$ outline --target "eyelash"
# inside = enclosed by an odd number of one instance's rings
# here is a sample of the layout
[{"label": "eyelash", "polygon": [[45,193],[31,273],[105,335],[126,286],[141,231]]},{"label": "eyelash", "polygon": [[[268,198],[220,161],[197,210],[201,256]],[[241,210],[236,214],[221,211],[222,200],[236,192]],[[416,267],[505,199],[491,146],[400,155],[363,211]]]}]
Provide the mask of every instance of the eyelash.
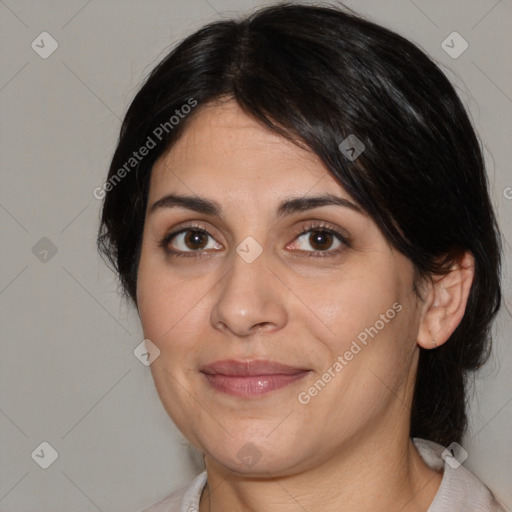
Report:
[{"label": "eyelash", "polygon": [[[335,237],[342,245],[338,248],[334,250],[318,251],[298,251],[300,252],[307,253],[307,257],[326,257],[335,256],[350,246],[349,240],[338,231],[328,226],[321,222],[312,222],[299,228],[294,237],[293,241],[305,234],[310,232],[319,231],[327,233]],[[190,251],[177,251],[169,249],[169,244],[176,236],[189,231],[196,231],[204,234],[210,237],[214,238],[203,225],[193,223],[183,227],[166,235],[158,244],[169,256],[176,257],[193,257],[197,258],[206,256],[206,250]]]}]

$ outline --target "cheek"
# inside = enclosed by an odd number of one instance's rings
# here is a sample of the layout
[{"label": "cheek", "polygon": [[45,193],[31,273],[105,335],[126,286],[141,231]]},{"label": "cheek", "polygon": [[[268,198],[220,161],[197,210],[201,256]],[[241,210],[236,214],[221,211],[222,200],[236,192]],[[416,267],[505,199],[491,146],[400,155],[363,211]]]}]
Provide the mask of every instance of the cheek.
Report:
[{"label": "cheek", "polygon": [[138,275],[137,288],[138,310],[140,319],[145,337],[150,339],[161,351],[164,356],[172,351],[172,358],[177,359],[181,353],[192,354],[194,345],[201,343],[197,334],[208,319],[208,312],[206,308],[207,297],[204,292],[210,287],[199,279],[185,279],[178,274],[169,272],[168,268],[157,261],[142,257]]},{"label": "cheek", "polygon": [[[340,419],[348,411],[355,416],[369,414],[370,409],[379,410],[395,396],[389,390],[399,389],[406,379],[414,344],[415,314],[405,274],[393,273],[390,269],[381,273],[377,267],[367,267],[365,271],[340,274],[336,284],[330,283],[311,285],[309,292],[311,309],[316,313],[309,322],[306,330],[320,341],[323,353],[317,369],[323,381],[328,380],[327,391],[318,396],[318,407],[323,402],[325,407],[334,402],[341,405]],[[365,411],[360,410],[362,404],[367,404]]]},{"label": "cheek", "polygon": [[172,298],[166,296],[162,287],[162,282],[156,278],[155,272],[151,270],[150,265],[146,264],[146,260],[141,256],[141,265],[140,263],[137,279],[137,289],[138,311],[145,337],[151,339],[154,343],[158,345],[163,333],[172,326],[172,318],[163,313],[170,310],[168,302]]},{"label": "cheek", "polygon": [[170,292],[173,288],[169,282],[168,275],[156,259],[149,256],[143,247],[138,272],[137,287],[138,311],[145,337],[151,339],[160,349],[163,342],[172,331],[174,326],[178,323],[180,313],[184,301],[179,301],[177,296],[181,296],[181,289],[179,294]]},{"label": "cheek", "polygon": [[310,329],[314,330],[318,337],[328,341],[336,351],[345,350],[347,345],[359,336],[364,342],[365,332],[368,337],[368,331],[374,333],[375,329],[379,332],[389,331],[392,323],[396,323],[395,319],[399,306],[394,304],[399,302],[401,296],[399,284],[391,278],[386,278],[385,275],[369,272],[367,268],[365,272],[339,273],[335,280],[331,279],[324,282],[304,283],[304,289],[297,291],[299,296],[307,297],[305,304],[311,313]]}]

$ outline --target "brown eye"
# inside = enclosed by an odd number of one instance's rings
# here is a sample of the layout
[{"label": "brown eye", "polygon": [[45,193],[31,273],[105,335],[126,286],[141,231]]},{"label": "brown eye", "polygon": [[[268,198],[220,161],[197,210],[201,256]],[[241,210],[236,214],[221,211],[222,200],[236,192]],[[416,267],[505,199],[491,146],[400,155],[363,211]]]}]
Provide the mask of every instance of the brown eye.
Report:
[{"label": "brown eye", "polygon": [[167,252],[176,254],[181,253],[199,253],[204,250],[218,250],[223,248],[208,232],[202,229],[194,229],[188,228],[169,235],[163,240],[162,245]]},{"label": "brown eye", "polygon": [[192,250],[203,249],[205,248],[208,242],[208,238],[207,234],[201,231],[189,230],[184,237],[184,242],[187,247]]},{"label": "brown eye", "polygon": [[334,238],[332,234],[326,231],[312,231],[309,237],[309,243],[315,250],[322,251],[328,250],[331,246],[333,244]]},{"label": "brown eye", "polygon": [[340,235],[325,229],[311,229],[306,231],[299,236],[294,244],[298,250],[306,252],[332,252],[342,246],[344,241]]},{"label": "brown eye", "polygon": [[321,255],[335,255],[346,246],[348,246],[346,239],[338,232],[330,229],[326,229],[322,227],[313,227],[302,232],[295,240],[292,245],[293,249],[299,252],[307,253],[311,256],[316,254]]}]

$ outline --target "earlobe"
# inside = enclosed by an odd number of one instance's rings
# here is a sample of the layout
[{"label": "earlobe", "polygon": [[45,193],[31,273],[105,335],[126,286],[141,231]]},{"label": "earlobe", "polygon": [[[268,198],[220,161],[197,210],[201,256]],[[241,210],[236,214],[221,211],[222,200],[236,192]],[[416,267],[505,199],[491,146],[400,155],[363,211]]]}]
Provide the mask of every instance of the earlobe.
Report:
[{"label": "earlobe", "polygon": [[432,278],[425,301],[425,305],[420,323],[417,341],[418,345],[426,349],[434,349],[445,343],[450,337],[461,321],[464,315],[475,272],[473,255],[469,252],[465,252],[457,262],[453,265],[448,273],[434,276]]}]

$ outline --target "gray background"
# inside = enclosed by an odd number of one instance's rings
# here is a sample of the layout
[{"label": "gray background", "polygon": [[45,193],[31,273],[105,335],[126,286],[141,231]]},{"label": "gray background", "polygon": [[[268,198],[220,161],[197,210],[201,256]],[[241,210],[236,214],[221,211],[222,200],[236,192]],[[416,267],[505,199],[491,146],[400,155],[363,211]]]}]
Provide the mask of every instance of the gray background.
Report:
[{"label": "gray background", "polygon": [[[186,483],[199,471],[183,440],[161,406],[149,370],[132,353],[143,338],[135,310],[120,301],[115,280],[94,250],[100,204],[92,190],[103,183],[124,112],[145,75],[176,42],[206,22],[246,11],[270,2],[243,0],[157,0],[133,2],[89,0],[55,1],[0,0],[0,103],[1,113],[0,129],[2,261],[0,268],[0,323],[2,327],[0,369],[0,510],[6,512],[59,511],[137,511]],[[471,429],[463,445],[470,455],[465,464],[493,490],[510,510],[512,506],[511,448],[512,414],[512,350],[510,342],[512,306],[511,250],[512,224],[511,121],[512,117],[511,52],[512,4],[511,0],[414,0],[347,0],[347,5],[416,42],[439,63],[458,90],[483,141],[493,197],[505,238],[506,262],[504,272],[505,304],[496,323],[495,356],[479,375],[472,400]],[[440,44],[455,30],[470,44],[459,58],[449,57]],[[58,49],[45,60],[30,46],[33,40],[48,51],[49,42],[40,43],[39,34],[46,31],[58,42]],[[46,440],[59,455],[51,466],[44,470],[37,462],[50,455],[38,446]]]}]

